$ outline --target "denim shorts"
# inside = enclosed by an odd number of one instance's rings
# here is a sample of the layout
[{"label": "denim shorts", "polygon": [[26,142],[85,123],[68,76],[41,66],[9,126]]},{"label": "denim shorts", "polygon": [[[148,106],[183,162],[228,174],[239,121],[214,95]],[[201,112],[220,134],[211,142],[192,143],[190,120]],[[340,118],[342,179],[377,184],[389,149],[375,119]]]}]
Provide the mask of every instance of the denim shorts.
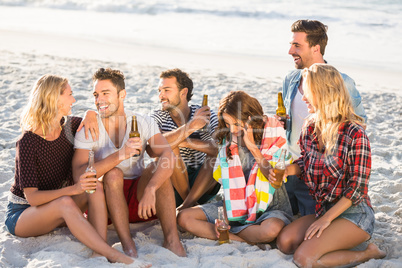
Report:
[{"label": "denim shorts", "polygon": [[7,206],[5,222],[5,225],[7,229],[11,234],[15,235],[15,227],[18,220],[23,211],[30,207],[30,205],[28,204],[19,204],[11,202],[9,202]]},{"label": "denim shorts", "polygon": [[[363,201],[357,205],[353,206],[350,207],[346,210],[340,215],[336,218],[343,218],[350,221],[366,232],[371,236],[372,236],[374,229],[375,218],[373,209],[364,201]],[[331,207],[335,205],[336,204],[326,204],[325,208],[327,212]]]},{"label": "denim shorts", "polygon": [[[229,231],[235,234],[252,225],[260,225],[264,221],[270,218],[277,218],[283,221],[287,226],[292,220],[292,212],[289,200],[284,185],[282,187],[276,190],[274,194],[273,199],[266,210],[262,215],[260,215],[254,223],[232,226]],[[214,224],[216,219],[218,218],[218,207],[223,207],[223,201],[217,201],[219,202],[209,203],[199,206],[203,211],[207,218],[207,221]]]}]

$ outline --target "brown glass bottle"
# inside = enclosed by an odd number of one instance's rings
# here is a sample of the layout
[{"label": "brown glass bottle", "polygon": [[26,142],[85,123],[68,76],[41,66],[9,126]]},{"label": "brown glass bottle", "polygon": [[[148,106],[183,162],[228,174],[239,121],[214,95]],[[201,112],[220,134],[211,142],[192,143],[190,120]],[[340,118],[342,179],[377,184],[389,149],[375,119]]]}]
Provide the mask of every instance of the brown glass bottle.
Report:
[{"label": "brown glass bottle", "polygon": [[280,121],[284,122],[284,129],[286,129],[286,124],[287,118],[286,109],[284,105],[282,94],[280,91],[278,94],[278,106],[276,110],[276,115],[280,117]]},{"label": "brown glass bottle", "polygon": [[[132,118],[131,130],[129,134],[129,138],[133,138],[137,137],[140,138],[140,134],[138,130],[137,119],[135,115],[133,115]],[[138,153],[132,156],[133,157],[137,157],[141,155]]]},{"label": "brown glass bottle", "polygon": [[218,224],[217,229],[219,233],[219,236],[218,241],[219,245],[226,243],[230,243],[229,234],[229,226],[228,221],[226,215],[225,208],[223,207],[218,207]]},{"label": "brown glass bottle", "polygon": [[285,172],[286,166],[285,160],[287,152],[287,150],[286,149],[282,149],[278,162],[275,165],[274,169],[275,177],[276,181],[275,182],[271,184],[275,189],[277,189],[281,187],[283,183],[283,177]]},{"label": "brown glass bottle", "polygon": [[[89,152],[88,165],[85,171],[86,172],[91,172],[95,173],[95,175],[91,175],[86,178],[93,178],[95,182],[97,181],[96,176],[96,170],[94,166],[94,153],[91,149]],[[97,189],[92,189],[90,190],[86,190],[87,193],[91,194],[95,192],[96,190]]]},{"label": "brown glass bottle", "polygon": [[[204,94],[203,96],[202,107],[207,106],[208,104],[208,95]],[[209,132],[210,128],[209,123],[207,123],[204,127],[199,130],[202,132]]]}]

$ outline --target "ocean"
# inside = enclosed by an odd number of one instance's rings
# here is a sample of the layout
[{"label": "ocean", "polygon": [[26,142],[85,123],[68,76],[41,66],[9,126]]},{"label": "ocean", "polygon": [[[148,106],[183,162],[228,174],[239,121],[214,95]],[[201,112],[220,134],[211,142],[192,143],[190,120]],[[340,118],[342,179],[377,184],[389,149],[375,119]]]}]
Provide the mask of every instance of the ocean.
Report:
[{"label": "ocean", "polygon": [[291,60],[287,53],[291,36],[290,27],[293,22],[299,19],[318,19],[328,26],[329,41],[325,58],[329,61],[333,60],[370,67],[401,71],[402,54],[396,49],[402,47],[402,0],[339,0],[335,1],[295,0],[174,0],[19,0],[0,0],[0,29],[28,30],[33,32],[56,33],[62,35],[77,36],[106,42],[111,39],[139,45],[171,48],[195,52],[211,52],[225,54],[236,54],[260,57],[269,57]]}]

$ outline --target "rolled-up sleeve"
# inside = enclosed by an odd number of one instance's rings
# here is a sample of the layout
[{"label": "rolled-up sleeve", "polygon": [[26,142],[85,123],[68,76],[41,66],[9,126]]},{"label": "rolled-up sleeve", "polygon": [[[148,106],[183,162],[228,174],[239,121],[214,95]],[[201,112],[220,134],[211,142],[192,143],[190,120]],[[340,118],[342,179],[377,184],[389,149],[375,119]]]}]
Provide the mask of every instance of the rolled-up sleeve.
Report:
[{"label": "rolled-up sleeve", "polygon": [[371,155],[370,144],[368,138],[365,134],[364,131],[360,130],[354,136],[350,145],[350,149],[347,156],[350,177],[347,182],[347,186],[344,192],[344,196],[352,201],[353,205],[360,203],[363,197],[367,196],[368,192],[368,184],[370,176],[371,170]]}]

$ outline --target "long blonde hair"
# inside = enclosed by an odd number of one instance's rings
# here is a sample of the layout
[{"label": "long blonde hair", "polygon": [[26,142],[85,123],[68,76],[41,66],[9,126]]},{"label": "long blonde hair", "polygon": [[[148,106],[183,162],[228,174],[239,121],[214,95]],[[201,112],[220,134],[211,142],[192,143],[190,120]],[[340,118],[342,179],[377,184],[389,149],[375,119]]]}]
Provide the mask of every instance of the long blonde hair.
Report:
[{"label": "long blonde hair", "polygon": [[46,74],[37,80],[31,91],[28,103],[25,107],[22,113],[20,125],[23,133],[26,131],[34,131],[43,126],[43,127],[47,133],[51,130],[58,113],[58,102],[59,96],[63,93],[69,81],[65,78],[57,75]]},{"label": "long blonde hair", "polygon": [[326,64],[317,64],[312,65],[310,68],[304,68],[303,73],[304,84],[303,87],[304,93],[310,103],[314,105],[315,109],[315,113],[310,116],[309,120],[314,123],[315,126],[314,133],[320,132],[322,140],[326,148],[326,154],[332,154],[335,149],[339,127],[344,123],[349,122],[364,125],[364,120],[354,112],[349,92],[340,73],[333,66]]}]

